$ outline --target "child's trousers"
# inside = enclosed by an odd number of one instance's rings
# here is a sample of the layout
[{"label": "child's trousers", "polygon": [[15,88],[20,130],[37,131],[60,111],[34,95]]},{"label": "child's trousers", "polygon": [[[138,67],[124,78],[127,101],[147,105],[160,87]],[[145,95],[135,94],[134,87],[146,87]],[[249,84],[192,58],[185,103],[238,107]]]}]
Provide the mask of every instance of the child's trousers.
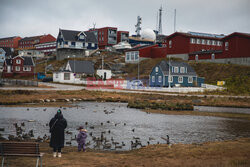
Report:
[{"label": "child's trousers", "polygon": [[78,151],[81,151],[82,148],[84,152],[85,150],[85,143],[81,144],[78,144]]}]

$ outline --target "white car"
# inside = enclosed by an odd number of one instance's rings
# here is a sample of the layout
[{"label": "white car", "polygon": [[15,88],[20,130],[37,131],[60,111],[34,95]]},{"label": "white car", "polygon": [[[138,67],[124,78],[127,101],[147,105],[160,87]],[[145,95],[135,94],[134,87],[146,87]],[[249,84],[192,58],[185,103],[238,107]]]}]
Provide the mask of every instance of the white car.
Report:
[{"label": "white car", "polygon": [[134,80],[130,82],[130,85],[133,87],[144,87],[143,82],[140,80]]}]

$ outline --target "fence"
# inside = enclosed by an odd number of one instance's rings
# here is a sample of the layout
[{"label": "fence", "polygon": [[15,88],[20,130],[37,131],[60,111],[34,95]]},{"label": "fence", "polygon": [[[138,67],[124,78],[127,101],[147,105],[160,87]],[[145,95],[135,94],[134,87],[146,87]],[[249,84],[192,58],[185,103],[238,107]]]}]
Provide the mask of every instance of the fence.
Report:
[{"label": "fence", "polygon": [[37,81],[25,80],[10,79],[2,78],[4,79],[0,79],[1,86],[2,85],[9,85],[14,86],[12,85],[19,86],[36,86],[36,87],[38,86],[38,82]]}]

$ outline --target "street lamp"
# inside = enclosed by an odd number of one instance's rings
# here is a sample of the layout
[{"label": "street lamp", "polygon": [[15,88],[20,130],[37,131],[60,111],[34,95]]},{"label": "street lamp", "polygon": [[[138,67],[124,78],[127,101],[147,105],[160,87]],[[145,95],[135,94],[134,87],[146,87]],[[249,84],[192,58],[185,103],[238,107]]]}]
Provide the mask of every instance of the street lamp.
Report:
[{"label": "street lamp", "polygon": [[137,54],[138,56],[138,81],[139,79],[139,67],[140,59],[139,54]]},{"label": "street lamp", "polygon": [[73,55],[74,59],[74,84],[75,82],[76,73],[75,68],[75,55]]}]

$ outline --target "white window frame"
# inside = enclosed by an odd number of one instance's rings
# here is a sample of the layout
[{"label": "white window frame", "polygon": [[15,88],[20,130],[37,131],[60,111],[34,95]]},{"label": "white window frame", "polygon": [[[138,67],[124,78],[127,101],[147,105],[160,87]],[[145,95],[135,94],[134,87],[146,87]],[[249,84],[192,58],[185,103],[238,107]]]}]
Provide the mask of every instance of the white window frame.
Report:
[{"label": "white window frame", "polygon": [[158,72],[159,71],[159,67],[156,67],[155,70],[155,72]]},{"label": "white window frame", "polygon": [[215,59],[215,55],[214,52],[211,56],[211,59],[214,60]]},{"label": "white window frame", "polygon": [[[70,80],[70,73],[64,73],[64,77],[63,75],[64,79],[65,80]],[[69,78],[68,76],[66,77],[65,78],[65,74],[69,75]]]},{"label": "white window frame", "polygon": [[20,71],[20,66],[16,66],[15,69],[16,71]]},{"label": "white window frame", "polygon": [[168,82],[172,83],[173,81],[173,76],[171,76],[169,77],[168,75]]},{"label": "white window frame", "polygon": [[169,43],[169,48],[172,48],[172,40],[170,40]]},{"label": "white window frame", "polygon": [[225,42],[225,50],[228,50],[229,46],[229,42]]},{"label": "white window frame", "polygon": [[202,39],[202,44],[205,45],[206,44],[206,40],[204,39]]},{"label": "white window frame", "polygon": [[180,73],[185,73],[185,68],[184,67],[180,67]]},{"label": "white window frame", "polygon": [[138,60],[139,58],[139,52],[137,50],[134,55],[135,55],[135,60]]},{"label": "white window frame", "polygon": [[183,76],[179,76],[178,79],[178,83],[183,83]]},{"label": "white window frame", "polygon": [[162,82],[162,76],[158,76],[158,82]]},{"label": "white window frame", "polygon": [[191,44],[195,44],[195,39],[193,38],[191,38],[190,41]]},{"label": "white window frame", "polygon": [[31,71],[31,67],[23,67],[23,71]]},{"label": "white window frame", "polygon": [[200,44],[201,42],[202,41],[198,38],[196,41],[196,44]]},{"label": "white window frame", "polygon": [[126,60],[129,61],[130,59],[130,52],[127,52],[126,55]]},{"label": "white window frame", "polygon": [[174,73],[179,73],[179,67],[174,67]]},{"label": "white window frame", "polygon": [[155,82],[155,76],[152,76],[151,79],[152,82]]},{"label": "white window frame", "polygon": [[16,62],[16,64],[21,64],[21,60],[19,59],[17,59]]},{"label": "white window frame", "polygon": [[193,83],[193,78],[194,77],[190,76],[188,78],[188,83]]},{"label": "white window frame", "polygon": [[216,45],[216,41],[214,39],[212,42],[213,47],[214,46]]},{"label": "white window frame", "polygon": [[135,60],[135,56],[134,52],[131,52],[131,60],[134,61]]}]

